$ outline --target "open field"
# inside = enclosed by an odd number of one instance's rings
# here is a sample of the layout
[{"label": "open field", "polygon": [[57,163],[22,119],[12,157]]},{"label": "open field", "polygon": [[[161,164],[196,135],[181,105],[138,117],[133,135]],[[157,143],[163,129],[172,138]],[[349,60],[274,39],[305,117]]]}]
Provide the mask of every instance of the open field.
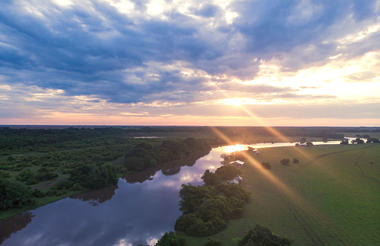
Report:
[{"label": "open field", "polygon": [[[272,168],[268,171],[261,171],[251,165],[243,168],[244,183],[251,192],[251,202],[246,208],[242,219],[231,221],[226,230],[211,237],[221,241],[226,246],[235,244],[251,228],[258,224],[268,227],[275,233],[293,240],[295,245],[380,245],[380,145],[338,145],[336,146],[316,146],[308,148],[299,148],[291,147],[263,149],[255,158],[260,161],[269,162]],[[206,242],[208,238],[195,238],[187,237],[188,245],[199,246]],[[287,158],[291,160],[289,166],[285,166],[279,163],[282,158]],[[268,172],[279,180],[273,182],[276,178],[269,179],[263,172]],[[298,164],[292,162],[293,157],[300,160]]]}]

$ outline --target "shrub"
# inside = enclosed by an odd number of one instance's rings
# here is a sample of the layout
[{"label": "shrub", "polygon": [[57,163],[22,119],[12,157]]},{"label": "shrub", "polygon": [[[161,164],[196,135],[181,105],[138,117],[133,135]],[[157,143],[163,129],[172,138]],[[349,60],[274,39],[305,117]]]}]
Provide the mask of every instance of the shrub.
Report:
[{"label": "shrub", "polygon": [[299,163],[299,159],[295,158],[293,158],[293,162],[294,164],[298,164]]}]

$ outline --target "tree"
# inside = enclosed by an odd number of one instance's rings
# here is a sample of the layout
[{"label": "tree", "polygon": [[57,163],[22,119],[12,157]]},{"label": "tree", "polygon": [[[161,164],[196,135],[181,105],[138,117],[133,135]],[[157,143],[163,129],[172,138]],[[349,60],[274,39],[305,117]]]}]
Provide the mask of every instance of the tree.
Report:
[{"label": "tree", "polygon": [[206,185],[215,185],[221,182],[221,180],[216,174],[211,172],[208,170],[206,170],[202,177],[202,179]]},{"label": "tree", "polygon": [[220,167],[215,171],[215,175],[216,175],[222,179],[225,180],[231,180],[235,178],[237,176],[241,174],[241,171],[236,167],[232,165],[225,165]]},{"label": "tree", "polygon": [[287,159],[283,159],[279,162],[283,165],[288,166],[290,162],[290,159],[286,158]]},{"label": "tree", "polygon": [[352,140],[352,144],[364,144],[364,140],[362,140],[362,139],[358,137],[359,138],[357,138],[354,140]]},{"label": "tree", "polygon": [[0,182],[0,209],[6,209],[20,207],[27,205],[29,205],[34,204],[35,200],[34,199],[32,190],[28,187],[21,183],[16,181],[12,181],[7,179],[1,179]]},{"label": "tree", "polygon": [[111,184],[115,185],[117,182],[117,174],[115,169],[112,165],[94,166],[86,165],[82,165],[77,167],[70,172],[70,181],[73,183],[77,183],[86,188],[93,189],[99,189]]},{"label": "tree", "polygon": [[312,142],[306,142],[306,146],[310,147],[314,145],[313,144]]},{"label": "tree", "polygon": [[340,143],[341,144],[345,144],[343,145],[349,144],[349,140],[345,138],[343,138]]},{"label": "tree", "polygon": [[186,246],[186,243],[184,239],[178,236],[173,232],[168,232],[170,233],[165,233],[157,243],[156,246]]},{"label": "tree", "polygon": [[286,246],[291,245],[291,241],[288,239],[280,237],[275,235],[268,229],[262,226],[258,225],[256,225],[254,229],[249,231],[248,232],[244,237],[238,244],[238,246]]},{"label": "tree", "polygon": [[371,143],[380,143],[380,140],[376,138],[368,138],[366,143],[368,144]]}]

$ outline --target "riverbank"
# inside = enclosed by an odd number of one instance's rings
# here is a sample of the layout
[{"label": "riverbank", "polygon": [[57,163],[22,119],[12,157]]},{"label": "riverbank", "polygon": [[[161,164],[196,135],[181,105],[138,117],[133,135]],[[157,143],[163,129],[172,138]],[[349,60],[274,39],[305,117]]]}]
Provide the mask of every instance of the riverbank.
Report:
[{"label": "riverbank", "polygon": [[[8,158],[3,173],[4,179],[0,184],[0,188],[4,190],[1,206],[8,206],[8,209],[3,209],[0,213],[0,220],[28,210],[36,208],[72,195],[98,189],[110,185],[115,185],[119,178],[129,177],[127,179],[143,182],[162,168],[168,175],[184,165],[192,165],[196,160],[205,155],[211,150],[211,144],[208,140],[186,138],[173,140],[164,139],[131,141],[124,145],[108,146],[104,149],[99,149],[92,155],[107,157],[98,159],[95,164],[90,163],[92,159],[86,151],[78,151],[82,155],[78,158],[72,153],[65,159],[59,159],[62,164],[58,169],[56,163],[51,164],[51,160],[63,153],[52,152],[44,155],[45,162],[39,163],[32,159],[38,165],[25,165],[24,161],[26,157]],[[109,153],[126,153],[114,161],[110,160]],[[76,164],[67,163],[71,158]],[[11,204],[16,204],[18,208],[13,208]],[[27,159],[36,157],[28,155]],[[41,160],[41,155],[39,155],[37,160]],[[141,173],[146,175],[141,179]],[[11,166],[12,161],[17,164]],[[43,169],[44,175],[40,175]],[[66,150],[65,155],[70,153]],[[115,152],[114,146],[118,148]]]}]

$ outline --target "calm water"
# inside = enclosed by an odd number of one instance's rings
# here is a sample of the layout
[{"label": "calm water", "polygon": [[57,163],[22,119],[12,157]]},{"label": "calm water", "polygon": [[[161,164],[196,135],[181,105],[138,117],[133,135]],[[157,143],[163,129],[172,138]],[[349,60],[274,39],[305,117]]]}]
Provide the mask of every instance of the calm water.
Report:
[{"label": "calm water", "polygon": [[[105,188],[101,190],[79,195],[74,198],[68,198],[49,204],[0,223],[0,238],[13,232],[1,245],[5,246],[40,245],[38,246],[79,245],[107,245],[134,246],[141,243],[150,245],[154,245],[163,233],[174,229],[175,220],[180,216],[179,205],[179,192],[181,185],[185,183],[200,184],[202,175],[206,169],[213,170],[220,166],[221,154],[246,149],[249,145],[234,145],[215,148],[207,155],[197,160],[193,166],[183,166],[178,173],[168,176],[164,175],[161,171],[156,173],[151,179],[141,183],[127,183],[124,179],[120,179],[117,186]],[[294,146],[294,143],[262,143],[249,146],[256,148]],[[328,142],[314,142],[314,144],[336,144],[341,141],[330,141]]]}]

